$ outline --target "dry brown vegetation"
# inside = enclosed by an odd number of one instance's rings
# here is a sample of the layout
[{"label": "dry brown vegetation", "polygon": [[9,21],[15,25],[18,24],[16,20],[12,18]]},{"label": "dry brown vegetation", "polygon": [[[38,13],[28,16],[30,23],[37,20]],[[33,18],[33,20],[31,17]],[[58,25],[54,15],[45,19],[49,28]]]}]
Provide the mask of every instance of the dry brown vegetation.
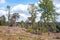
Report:
[{"label": "dry brown vegetation", "polygon": [[[54,36],[56,37],[56,36],[59,36],[60,33],[58,33],[58,35],[56,35],[57,33],[55,33],[55,35],[54,35],[54,33],[50,33],[50,35],[48,35],[48,33],[42,33],[42,35],[38,35],[38,34],[32,34],[32,33],[26,32],[26,29],[25,28],[21,28],[21,27],[7,27],[7,26],[2,26],[0,27],[0,40],[57,40],[57,39],[54,39]],[[55,35],[56,35],[56,36]]]}]

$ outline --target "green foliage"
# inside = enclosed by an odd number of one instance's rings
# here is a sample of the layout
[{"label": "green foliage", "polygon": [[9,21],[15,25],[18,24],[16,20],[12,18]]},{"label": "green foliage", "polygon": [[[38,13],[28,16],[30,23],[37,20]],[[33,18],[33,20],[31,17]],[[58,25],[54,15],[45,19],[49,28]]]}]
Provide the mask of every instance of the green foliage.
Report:
[{"label": "green foliage", "polygon": [[6,25],[6,19],[4,15],[0,17],[1,21],[0,19],[0,25]]},{"label": "green foliage", "polygon": [[43,39],[34,37],[30,38],[29,36],[21,35],[19,35],[19,40],[45,40]]},{"label": "green foliage", "polygon": [[17,13],[13,13],[12,16],[11,15],[8,21],[9,23],[9,27],[11,25],[12,27],[13,25],[16,26],[16,20],[17,22],[19,18],[19,14]]},{"label": "green foliage", "polygon": [[31,32],[32,34],[33,30],[30,26],[30,28],[28,28],[28,32]]},{"label": "green foliage", "polygon": [[37,12],[36,8],[34,4],[30,4],[28,10],[31,15],[30,20],[32,23],[32,29],[34,26],[35,21],[37,13]]},{"label": "green foliage", "polygon": [[[41,1],[40,1],[39,5],[38,3],[39,7],[43,10],[42,11],[40,19],[41,22],[46,24],[46,27],[49,28],[48,24],[51,22],[55,25],[50,25],[53,29],[54,30],[56,31],[56,27],[55,29],[56,25],[55,27],[56,16],[55,18],[56,14],[54,7],[53,2],[52,0],[43,0]],[[43,25],[43,24],[42,23],[42,25]]]},{"label": "green foliage", "polygon": [[23,35],[19,35],[19,40],[29,40],[27,37]]},{"label": "green foliage", "polygon": [[38,23],[34,23],[34,28],[32,29],[37,30],[38,28]]},{"label": "green foliage", "polygon": [[18,20],[18,19],[20,15],[18,13],[14,13],[12,17],[13,18],[16,20]]},{"label": "green foliage", "polygon": [[11,12],[10,8],[12,8],[8,5],[7,4],[8,14],[8,21],[10,17],[10,10]]},{"label": "green foliage", "polygon": [[56,27],[56,31],[59,32],[60,32],[60,25],[57,25]]},{"label": "green foliage", "polygon": [[9,26],[10,22],[9,24],[10,20],[10,10],[11,12],[10,8],[12,8],[8,5],[7,4],[8,14],[8,22],[7,22]]},{"label": "green foliage", "polygon": [[44,26],[42,27],[41,28],[41,32],[48,32],[48,29]]},{"label": "green foliage", "polygon": [[37,38],[33,38],[33,40],[44,40],[46,39]]},{"label": "green foliage", "polygon": [[21,27],[24,27],[25,25],[25,29],[27,27],[27,25],[26,27],[24,21],[21,21]]}]

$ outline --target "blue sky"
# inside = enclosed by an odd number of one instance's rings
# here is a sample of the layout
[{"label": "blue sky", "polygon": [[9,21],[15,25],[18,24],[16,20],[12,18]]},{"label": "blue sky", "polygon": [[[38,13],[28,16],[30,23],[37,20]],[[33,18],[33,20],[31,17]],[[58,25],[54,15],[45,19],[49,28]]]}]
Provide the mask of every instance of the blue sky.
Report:
[{"label": "blue sky", "polygon": [[12,3],[16,5],[17,4],[24,4],[35,3],[39,1],[37,0],[6,0],[7,3],[12,4]]},{"label": "blue sky", "polygon": [[2,6],[6,7],[6,5],[10,5],[13,6],[20,4],[26,4],[24,5],[31,3],[37,3],[39,1],[37,0],[0,0],[1,2],[0,3],[0,7],[4,7]]},{"label": "blue sky", "polygon": [[[19,21],[24,20],[24,21],[28,18],[26,17],[30,17],[30,14],[28,14],[28,10],[27,9],[29,4],[32,3],[34,3],[37,7],[38,5],[36,4],[40,1],[38,0],[0,0],[0,16],[5,15],[7,19],[7,10],[6,6],[9,5],[11,6],[11,14],[13,14],[15,12],[19,13],[21,17],[20,17]],[[55,7],[56,11],[56,12],[60,13],[60,0],[53,0],[53,3]],[[39,21],[39,17],[40,17],[41,13],[37,15],[38,17],[37,16],[36,20]],[[57,20],[58,21],[60,21],[60,15]]]}]

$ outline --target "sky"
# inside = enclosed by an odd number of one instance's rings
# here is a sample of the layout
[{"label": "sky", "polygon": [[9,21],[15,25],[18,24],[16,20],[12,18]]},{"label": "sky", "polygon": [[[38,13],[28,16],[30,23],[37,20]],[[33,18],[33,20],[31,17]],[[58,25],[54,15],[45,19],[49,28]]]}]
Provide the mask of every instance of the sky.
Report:
[{"label": "sky", "polygon": [[[6,9],[7,5],[10,5],[11,7],[11,14],[15,13],[15,12],[19,13],[20,17],[18,21],[24,20],[24,21],[28,18],[26,17],[30,17],[30,14],[29,14],[27,9],[29,4],[32,3],[34,3],[37,7],[38,5],[36,4],[40,1],[38,0],[0,0],[0,16],[5,15],[5,16],[7,20],[7,7]],[[55,7],[57,13],[60,13],[60,0],[53,0],[53,3]],[[40,12],[37,16],[36,21],[39,21],[39,16],[40,18],[41,14]],[[60,23],[60,17],[59,15],[57,21],[59,21]]]}]

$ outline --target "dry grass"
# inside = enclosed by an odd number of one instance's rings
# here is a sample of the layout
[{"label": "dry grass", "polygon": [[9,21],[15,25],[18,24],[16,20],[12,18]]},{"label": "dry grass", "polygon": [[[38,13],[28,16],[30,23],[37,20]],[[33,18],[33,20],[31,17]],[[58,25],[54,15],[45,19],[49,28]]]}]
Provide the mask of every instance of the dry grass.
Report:
[{"label": "dry grass", "polygon": [[[38,35],[27,32],[26,32],[24,28],[17,27],[13,27],[9,28],[6,26],[1,26],[0,29],[0,40],[59,40],[57,39],[53,39],[54,35],[55,37],[54,33],[50,33],[50,35],[47,34],[49,33],[43,33],[42,35]],[[8,32],[8,30],[9,30],[9,31]]]}]

